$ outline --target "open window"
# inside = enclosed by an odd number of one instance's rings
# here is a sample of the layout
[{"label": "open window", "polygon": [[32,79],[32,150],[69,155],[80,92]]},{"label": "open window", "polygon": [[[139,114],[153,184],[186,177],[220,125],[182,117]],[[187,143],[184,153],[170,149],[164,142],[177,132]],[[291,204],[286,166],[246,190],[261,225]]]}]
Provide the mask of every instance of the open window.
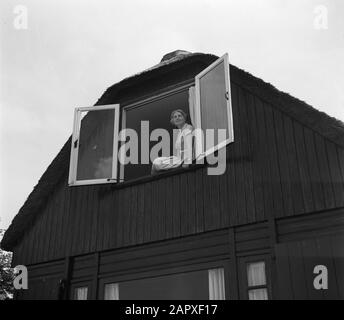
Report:
[{"label": "open window", "polygon": [[231,97],[229,67],[228,55],[227,53],[209,66],[195,77],[195,96],[194,111],[190,113],[194,120],[194,125],[197,130],[195,132],[196,140],[195,153],[196,159],[201,159],[234,141]]},{"label": "open window", "polygon": [[113,105],[79,108],[75,108],[74,126],[71,147],[71,155],[69,177],[69,185],[80,185],[102,183],[109,183],[117,181],[117,165],[119,118],[119,104]]},{"label": "open window", "polygon": [[[170,124],[170,117],[172,110],[181,109],[189,115],[189,89],[190,85],[184,85],[177,88],[142,101],[125,106],[122,111],[122,129],[128,129],[126,140],[122,138],[120,150],[122,150],[123,145],[128,145],[129,140],[133,141],[137,139],[137,143],[132,144],[133,148],[122,157],[122,151],[119,152],[120,164],[120,181],[127,181],[151,175],[152,161],[156,157],[167,157],[175,154],[175,147],[176,129]],[[162,141],[169,142],[166,148],[158,148],[163,145]],[[166,136],[160,136],[159,129],[164,129]],[[133,133],[137,132],[129,138],[129,130]],[[154,156],[154,149],[159,152]]]}]

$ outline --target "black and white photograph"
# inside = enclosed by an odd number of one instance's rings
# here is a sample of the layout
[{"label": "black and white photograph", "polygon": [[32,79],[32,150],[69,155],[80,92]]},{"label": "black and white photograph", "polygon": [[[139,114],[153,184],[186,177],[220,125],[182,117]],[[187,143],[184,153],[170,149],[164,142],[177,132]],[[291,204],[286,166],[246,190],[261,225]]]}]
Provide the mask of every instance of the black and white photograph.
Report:
[{"label": "black and white photograph", "polygon": [[230,308],[233,300],[344,300],[344,2],[340,0],[71,0],[1,0],[0,8],[0,306],[11,300],[113,300],[117,318],[124,319],[139,315],[142,319],[181,316],[220,318],[220,313]]}]

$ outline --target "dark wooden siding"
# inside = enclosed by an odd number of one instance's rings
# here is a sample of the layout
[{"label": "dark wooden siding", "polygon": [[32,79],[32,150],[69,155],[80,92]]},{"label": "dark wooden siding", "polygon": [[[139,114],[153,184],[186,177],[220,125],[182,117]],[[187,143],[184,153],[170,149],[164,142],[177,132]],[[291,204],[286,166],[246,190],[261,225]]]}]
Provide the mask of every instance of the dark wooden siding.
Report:
[{"label": "dark wooden siding", "polygon": [[[105,251],[101,253],[78,256],[71,259],[70,290],[70,298],[76,287],[88,285],[89,299],[103,299],[104,283],[119,282],[179,273],[223,267],[225,271],[226,287],[226,297],[232,299],[238,298],[237,288],[235,284],[237,276],[232,271],[236,264],[237,258],[247,257],[258,254],[270,254],[266,223],[240,227],[232,230],[224,229],[176,239],[156,242],[142,245]],[[232,231],[235,237],[229,236]]]},{"label": "dark wooden siding", "polygon": [[[278,287],[277,298],[282,299],[344,299],[344,235],[334,235],[332,236],[322,237],[293,242],[285,243],[277,245],[276,248],[278,282]],[[316,274],[313,272],[316,265],[321,265],[326,266],[328,273],[328,289],[324,290],[315,290],[313,283]]]},{"label": "dark wooden siding", "polygon": [[[344,220],[344,208],[340,209],[335,209],[330,211],[320,212],[313,214],[300,216],[281,219],[276,221],[277,228],[278,242],[284,242],[293,241],[322,236],[327,236],[338,233],[343,232]],[[344,248],[344,242],[343,245]]]},{"label": "dark wooden siding", "polygon": [[28,267],[28,290],[20,290],[16,291],[16,299],[25,300],[57,300],[59,293],[59,282],[64,276],[64,260],[59,260],[61,261],[57,261],[31,266]]},{"label": "dark wooden siding", "polygon": [[324,298],[343,298],[343,286],[344,230],[343,209],[295,217],[278,218],[276,222],[277,243],[271,243],[272,231],[267,221],[212,231],[180,238],[109,250],[69,258],[52,262],[29,266],[29,290],[19,292],[17,299],[57,299],[59,279],[70,279],[68,293],[72,294],[75,287],[88,286],[90,299],[102,298],[104,283],[125,281],[168,274],[221,267],[225,268],[226,297],[232,299],[247,299],[247,285],[246,262],[265,260],[268,280],[269,299],[288,298],[292,299],[320,297],[318,292],[309,292],[309,283],[314,278],[313,269],[316,264],[323,264],[328,267],[331,290],[320,296]]},{"label": "dark wooden siding", "polygon": [[279,218],[344,207],[344,152],[342,148],[313,131],[252,93],[233,80],[231,84],[232,90],[235,142],[227,147],[228,160],[226,174],[219,176],[208,176],[206,167],[126,186],[122,188],[110,186],[95,186],[67,187],[67,178],[61,182],[51,195],[45,208],[15,250],[15,259],[17,263],[30,264],[103,250],[136,245],[234,226]]}]

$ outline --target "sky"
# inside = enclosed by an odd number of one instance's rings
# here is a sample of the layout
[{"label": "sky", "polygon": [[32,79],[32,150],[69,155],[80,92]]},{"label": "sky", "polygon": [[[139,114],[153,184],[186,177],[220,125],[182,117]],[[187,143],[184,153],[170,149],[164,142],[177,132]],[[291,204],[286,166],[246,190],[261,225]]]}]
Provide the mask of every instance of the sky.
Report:
[{"label": "sky", "polygon": [[17,0],[1,0],[0,5],[0,228],[7,228],[46,169],[72,133],[74,107],[93,106],[106,88],[128,76],[135,74],[158,63],[164,54],[179,49],[195,52],[211,53],[221,56],[228,51],[231,63],[268,82],[336,118],[344,121],[344,1],[340,0],[146,0]]}]

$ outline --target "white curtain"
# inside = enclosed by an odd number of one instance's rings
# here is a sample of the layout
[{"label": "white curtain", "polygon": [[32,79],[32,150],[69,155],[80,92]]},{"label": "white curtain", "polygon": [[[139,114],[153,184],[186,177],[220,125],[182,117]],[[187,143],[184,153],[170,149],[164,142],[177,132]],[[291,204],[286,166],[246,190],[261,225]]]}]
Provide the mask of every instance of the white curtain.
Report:
[{"label": "white curtain", "polygon": [[261,289],[255,289],[249,290],[249,300],[268,300],[268,296],[266,287]]},{"label": "white curtain", "polygon": [[88,291],[88,287],[79,287],[81,288],[76,288],[75,291],[75,300],[87,300]]},{"label": "white curtain", "polygon": [[[260,286],[265,286],[266,284],[266,280],[265,263],[266,262],[263,261],[259,262],[249,263],[247,266],[247,273],[248,285],[249,287]],[[249,296],[249,300],[268,300],[268,297],[267,288],[261,288],[257,289],[252,289],[248,291]]]},{"label": "white curtain", "polygon": [[208,270],[209,286],[209,300],[225,300],[225,294],[224,273],[224,269],[222,268],[217,268],[219,269],[214,269]]},{"label": "white curtain", "polygon": [[193,86],[189,88],[189,112],[191,124],[192,124],[195,129],[195,86],[194,88]]},{"label": "white curtain", "polygon": [[249,263],[247,266],[248,287],[257,286],[266,285],[265,263],[266,262],[256,262],[254,263]]},{"label": "white curtain", "polygon": [[110,283],[112,284],[107,284],[105,285],[104,300],[119,300],[119,287],[118,283]]}]

